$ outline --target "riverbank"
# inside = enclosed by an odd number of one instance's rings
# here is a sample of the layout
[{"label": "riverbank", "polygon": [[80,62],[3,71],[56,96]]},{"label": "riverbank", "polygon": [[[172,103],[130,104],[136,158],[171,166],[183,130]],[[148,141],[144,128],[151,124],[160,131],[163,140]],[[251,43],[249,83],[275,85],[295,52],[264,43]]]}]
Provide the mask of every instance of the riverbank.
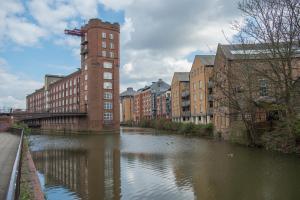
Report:
[{"label": "riverbank", "polygon": [[173,122],[169,120],[163,119],[161,119],[157,120],[141,120],[141,122],[139,123],[129,122],[124,126],[132,127],[137,126],[135,127],[150,128],[158,130],[170,132],[174,134],[179,134],[189,136],[209,137],[213,138],[213,126],[212,124],[202,125],[198,125],[191,123],[183,123]]},{"label": "riverbank", "polygon": [[[236,127],[229,133],[229,137],[226,139],[222,138],[221,134],[214,131],[213,124],[201,125],[196,125],[192,123],[183,123],[173,122],[169,120],[163,119],[157,120],[143,120],[139,123],[129,122],[123,126],[131,127],[135,127],[150,128],[161,131],[166,132],[166,131],[172,134],[178,134],[188,136],[192,136],[209,138],[221,140],[222,139],[230,143],[232,143],[250,147],[247,139],[245,131],[242,124]],[[292,136],[286,134],[287,131],[285,127],[281,124],[274,127],[270,131],[268,127],[260,130],[257,135],[257,140],[254,146],[250,146],[252,147],[259,148],[263,148],[270,151],[276,151],[289,154],[300,154],[300,137]]]},{"label": "riverbank", "polygon": [[25,137],[24,139],[22,157],[22,161],[20,191],[20,199],[23,200],[45,200],[37,174],[37,172],[30,153],[29,150],[28,141]]}]

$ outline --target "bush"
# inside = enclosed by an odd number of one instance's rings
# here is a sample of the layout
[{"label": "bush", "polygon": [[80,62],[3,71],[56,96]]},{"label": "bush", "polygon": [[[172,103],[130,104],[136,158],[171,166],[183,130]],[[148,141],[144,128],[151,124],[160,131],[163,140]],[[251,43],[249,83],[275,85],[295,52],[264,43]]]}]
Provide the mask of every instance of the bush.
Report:
[{"label": "bush", "polygon": [[27,124],[23,123],[14,123],[12,126],[12,128],[23,129],[24,131],[24,133],[25,135],[29,135],[31,133],[31,129],[29,128]]},{"label": "bush", "polygon": [[196,125],[192,123],[184,123],[172,122],[171,120],[165,119],[160,119],[152,120],[142,119],[139,124],[140,127],[147,128],[153,128],[158,130],[162,130],[176,132],[180,134],[190,135],[207,136],[212,136],[213,134],[213,126],[212,124],[202,125]]}]

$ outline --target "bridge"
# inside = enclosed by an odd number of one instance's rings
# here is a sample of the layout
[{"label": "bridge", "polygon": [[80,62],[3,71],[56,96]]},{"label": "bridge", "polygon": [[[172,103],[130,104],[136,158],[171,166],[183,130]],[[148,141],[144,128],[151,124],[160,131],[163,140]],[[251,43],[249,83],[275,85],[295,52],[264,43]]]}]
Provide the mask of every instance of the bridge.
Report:
[{"label": "bridge", "polygon": [[[31,127],[39,127],[42,119],[50,119],[62,117],[83,117],[87,116],[87,112],[72,111],[70,112],[47,112],[49,111],[41,112],[30,112],[26,110],[20,109],[4,108],[6,109],[0,109],[0,118],[10,119],[14,122],[23,122],[27,124]],[[1,128],[1,124],[4,126],[1,122],[1,119],[0,122],[0,126]]]}]

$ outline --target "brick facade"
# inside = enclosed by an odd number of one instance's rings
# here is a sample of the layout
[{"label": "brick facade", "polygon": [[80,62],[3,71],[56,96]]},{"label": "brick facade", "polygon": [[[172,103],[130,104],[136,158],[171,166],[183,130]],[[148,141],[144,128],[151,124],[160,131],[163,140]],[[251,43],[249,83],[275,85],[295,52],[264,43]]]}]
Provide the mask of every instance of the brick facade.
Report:
[{"label": "brick facade", "polygon": [[81,37],[81,68],[77,71],[67,76],[63,77],[51,75],[46,75],[45,80],[45,86],[32,94],[27,96],[27,109],[29,112],[66,113],[86,113],[86,116],[77,117],[70,114],[68,117],[55,115],[59,117],[40,119],[38,122],[42,128],[63,130],[67,129],[76,130],[93,131],[112,130],[119,129],[120,120],[119,93],[119,76],[120,54],[119,42],[120,34],[120,26],[116,23],[113,24],[96,19],[92,19],[80,29],[84,33]]}]

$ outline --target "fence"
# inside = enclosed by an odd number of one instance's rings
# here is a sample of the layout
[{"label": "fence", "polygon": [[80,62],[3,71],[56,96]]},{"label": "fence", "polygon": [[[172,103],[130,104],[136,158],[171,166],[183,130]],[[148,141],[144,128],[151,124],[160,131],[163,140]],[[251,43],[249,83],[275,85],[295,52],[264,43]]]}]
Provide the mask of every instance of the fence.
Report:
[{"label": "fence", "polygon": [[16,157],[11,175],[8,191],[6,196],[6,200],[15,200],[19,199],[20,191],[20,183],[21,173],[22,157],[23,139],[24,130],[23,129],[19,129],[11,128],[10,131],[12,133],[21,135],[20,141],[17,152]]}]

